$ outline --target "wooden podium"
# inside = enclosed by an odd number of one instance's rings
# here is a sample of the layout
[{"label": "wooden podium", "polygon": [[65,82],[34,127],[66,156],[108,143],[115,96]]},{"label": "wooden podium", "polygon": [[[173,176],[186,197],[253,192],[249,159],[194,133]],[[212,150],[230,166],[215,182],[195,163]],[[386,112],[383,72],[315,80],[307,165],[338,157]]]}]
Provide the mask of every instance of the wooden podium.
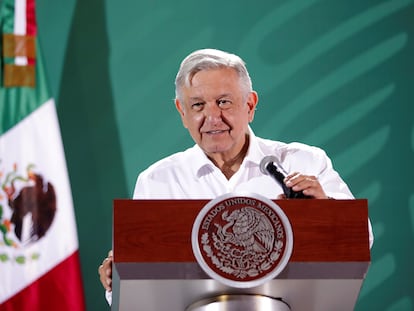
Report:
[{"label": "wooden podium", "polygon": [[283,271],[274,279],[258,287],[245,289],[231,288],[209,277],[199,266],[192,252],[191,239],[192,226],[200,210],[207,204],[210,200],[123,200],[114,200],[113,229],[113,247],[114,255],[113,278],[113,297],[112,310],[167,311],[184,311],[187,306],[199,300],[221,294],[259,294],[283,299],[294,311],[350,311],[354,309],[363,282],[370,264],[367,200],[318,200],[314,199],[298,200],[279,200],[273,201],[282,209],[289,219],[293,230],[293,251],[289,262]]}]

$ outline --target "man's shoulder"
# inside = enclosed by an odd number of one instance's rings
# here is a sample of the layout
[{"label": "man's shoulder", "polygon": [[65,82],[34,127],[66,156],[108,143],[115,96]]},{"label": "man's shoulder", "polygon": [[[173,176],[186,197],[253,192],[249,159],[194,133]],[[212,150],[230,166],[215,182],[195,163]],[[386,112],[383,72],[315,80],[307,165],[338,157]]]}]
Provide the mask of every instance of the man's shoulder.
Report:
[{"label": "man's shoulder", "polygon": [[326,153],[322,148],[300,142],[289,142],[289,143],[265,138],[257,137],[258,143],[261,149],[268,149],[272,152],[278,153],[279,152],[292,154],[297,153],[322,154]]},{"label": "man's shoulder", "polygon": [[152,164],[140,174],[146,175],[151,174],[161,171],[165,174],[169,170],[174,170],[180,167],[188,165],[190,160],[196,156],[197,150],[195,146],[193,146],[183,151],[177,152],[167,156],[157,161]]},{"label": "man's shoulder", "polygon": [[320,147],[307,144],[299,142],[292,142],[284,144],[286,145],[282,148],[284,148],[287,150],[295,152],[296,151],[300,152],[304,152],[317,153],[323,152],[325,151],[321,148]]}]

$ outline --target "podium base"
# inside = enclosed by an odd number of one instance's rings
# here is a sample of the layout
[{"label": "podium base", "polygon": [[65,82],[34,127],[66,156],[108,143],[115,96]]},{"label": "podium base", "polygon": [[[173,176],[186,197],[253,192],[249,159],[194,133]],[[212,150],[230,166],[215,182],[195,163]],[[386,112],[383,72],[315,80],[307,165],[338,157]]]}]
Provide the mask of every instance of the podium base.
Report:
[{"label": "podium base", "polygon": [[280,299],[259,295],[251,295],[237,294],[235,295],[221,295],[213,297],[200,300],[194,303],[187,307],[185,311],[238,311],[242,310],[255,311],[289,311],[291,310],[288,304],[287,304]]},{"label": "podium base", "polygon": [[140,311],[158,311],[162,310],[179,311],[185,310],[188,306],[208,297],[217,297],[221,295],[257,295],[267,297],[280,297],[294,310],[319,311],[323,310],[348,311],[354,309],[368,266],[368,262],[307,263],[291,262],[285,270],[278,277],[258,287],[242,289],[230,288],[215,280],[207,278],[197,263],[115,263],[113,270],[113,280],[112,284],[113,292],[112,311],[126,311],[135,310],[138,303]]}]

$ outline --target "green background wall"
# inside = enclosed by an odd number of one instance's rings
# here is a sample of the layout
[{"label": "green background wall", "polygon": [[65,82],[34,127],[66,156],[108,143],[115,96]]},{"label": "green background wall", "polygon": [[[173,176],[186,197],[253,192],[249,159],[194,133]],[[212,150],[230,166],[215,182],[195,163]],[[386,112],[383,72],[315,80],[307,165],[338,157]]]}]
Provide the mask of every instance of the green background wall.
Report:
[{"label": "green background wall", "polygon": [[414,90],[414,2],[407,0],[380,1],[366,0],[241,1],[139,0],[100,1],[96,0],[37,0],[39,32],[51,88],[56,99],[72,188],[78,227],[83,275],[88,310],[108,310],[97,274],[97,268],[111,246],[112,199],[131,197],[137,174],[155,160],[193,144],[183,127],[173,105],[174,90],[173,81],[181,59],[195,48],[214,47],[237,53],[246,61],[260,100],[253,127],[257,135],[284,141],[300,141],[324,148],[357,198],[369,198],[370,215],[376,239],[372,252],[372,263],[355,310],[414,310],[414,181]]}]

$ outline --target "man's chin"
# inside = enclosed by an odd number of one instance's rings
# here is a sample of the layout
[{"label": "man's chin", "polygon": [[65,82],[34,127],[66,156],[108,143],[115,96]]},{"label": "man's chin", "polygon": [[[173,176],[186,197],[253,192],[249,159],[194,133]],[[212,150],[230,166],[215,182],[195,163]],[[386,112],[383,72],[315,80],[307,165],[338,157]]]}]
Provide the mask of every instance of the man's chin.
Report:
[{"label": "man's chin", "polygon": [[216,145],[209,145],[201,146],[201,147],[206,154],[211,155],[217,154],[224,153],[227,151],[228,151],[228,147],[226,148],[221,145],[220,145],[214,144]]}]

